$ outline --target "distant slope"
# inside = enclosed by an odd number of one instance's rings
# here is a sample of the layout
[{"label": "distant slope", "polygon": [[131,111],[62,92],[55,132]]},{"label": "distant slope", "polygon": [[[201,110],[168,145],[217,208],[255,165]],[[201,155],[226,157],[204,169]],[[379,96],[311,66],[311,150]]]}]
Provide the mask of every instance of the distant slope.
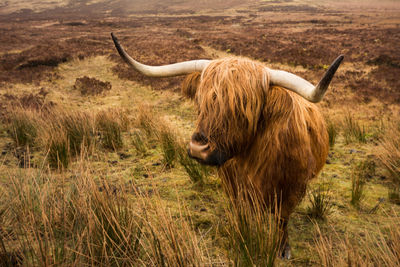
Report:
[{"label": "distant slope", "polygon": [[91,14],[95,13],[100,14],[119,14],[123,15],[136,14],[149,14],[168,13],[172,14],[189,13],[195,13],[203,11],[219,11],[228,9],[237,6],[255,2],[255,0],[167,0],[84,0],[0,0],[0,14],[25,13],[46,13],[51,10],[63,8],[67,12],[73,12],[77,15],[82,15],[86,13]]},{"label": "distant slope", "polygon": [[33,12],[38,12],[59,7],[63,7],[67,5],[69,1],[67,0],[0,0],[0,14],[8,14],[26,9],[29,9],[35,11]]}]

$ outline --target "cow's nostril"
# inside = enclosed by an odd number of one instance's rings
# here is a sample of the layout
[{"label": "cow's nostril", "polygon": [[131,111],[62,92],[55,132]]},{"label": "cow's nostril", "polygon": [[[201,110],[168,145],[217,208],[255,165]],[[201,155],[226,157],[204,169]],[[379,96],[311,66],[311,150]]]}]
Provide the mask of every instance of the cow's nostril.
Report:
[{"label": "cow's nostril", "polygon": [[208,143],[208,139],[202,132],[198,132],[194,134],[193,133],[192,140],[193,141],[200,144],[206,144]]}]

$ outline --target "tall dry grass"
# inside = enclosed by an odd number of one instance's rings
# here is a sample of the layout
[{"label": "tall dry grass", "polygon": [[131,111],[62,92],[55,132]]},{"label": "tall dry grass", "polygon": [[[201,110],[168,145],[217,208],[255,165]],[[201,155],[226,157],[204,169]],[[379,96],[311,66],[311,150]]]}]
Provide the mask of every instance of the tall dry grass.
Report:
[{"label": "tall dry grass", "polygon": [[38,137],[40,145],[45,150],[49,165],[53,168],[68,168],[69,164],[73,158],[79,157],[81,153],[92,153],[96,145],[96,131],[93,116],[86,112],[80,111],[55,109],[42,116],[39,135]]},{"label": "tall dry grass", "polygon": [[[123,183],[111,184],[104,178],[95,181],[92,172],[82,159],[74,177],[68,179],[62,174],[53,174],[47,170],[42,171],[26,169],[9,175],[7,183],[2,186],[0,205],[0,219],[1,223],[0,240],[0,251],[4,250],[1,255],[16,255],[17,263],[26,266],[148,266],[213,266],[207,250],[208,243],[193,229],[189,214],[183,208],[177,211],[169,209],[157,194],[150,196],[138,192],[134,186],[127,186]],[[10,263],[5,256],[0,261]]]},{"label": "tall dry grass", "polygon": [[148,149],[148,146],[145,134],[140,130],[139,129],[130,134],[131,140],[132,145],[133,145],[138,153],[142,155],[145,155]]},{"label": "tall dry grass", "polygon": [[34,145],[38,133],[38,129],[40,122],[36,113],[26,110],[22,108],[17,108],[12,110],[8,117],[9,124],[8,131],[9,135],[14,141],[17,146],[30,146]]},{"label": "tall dry grass", "polygon": [[68,167],[72,159],[71,155],[70,144],[68,136],[65,131],[61,128],[51,126],[46,132],[46,142],[43,144],[47,153],[46,155],[49,166],[54,169],[64,169]]},{"label": "tall dry grass", "polygon": [[51,121],[53,125],[53,128],[58,128],[64,132],[68,139],[70,153],[74,156],[79,156],[83,148],[87,152],[94,148],[96,140],[95,138],[96,132],[93,116],[86,112],[80,111],[62,111],[58,110],[52,112],[48,121]]},{"label": "tall dry grass", "polygon": [[81,153],[93,153],[99,144],[108,149],[120,149],[123,145],[122,133],[129,129],[129,120],[125,112],[117,109],[112,109],[101,111],[94,115],[89,114],[88,112],[57,108],[53,108],[45,113],[30,109],[25,109],[19,108],[10,114],[7,119],[9,126],[10,137],[13,138],[17,146],[27,146],[34,147],[40,150],[45,154],[49,164],[53,168],[67,168],[72,160],[79,157]]},{"label": "tall dry grass", "polygon": [[160,119],[155,116],[151,106],[147,105],[141,105],[138,110],[134,123],[136,127],[143,130],[148,138],[153,138],[157,136],[158,135],[158,131],[160,124]]},{"label": "tall dry grass", "polygon": [[362,230],[362,234],[352,237],[349,235],[341,236],[332,224],[329,229],[323,232],[317,224],[315,225],[314,242],[314,249],[317,253],[321,265],[327,267],[346,266],[350,267],[355,266],[365,267],[370,266],[384,266],[389,267],[396,266],[400,266],[400,217],[394,211],[387,215],[391,224],[383,230],[377,226],[376,231],[372,232],[366,229]]},{"label": "tall dry grass", "polygon": [[359,207],[361,200],[365,197],[365,193],[364,191],[366,182],[366,178],[363,174],[361,164],[358,164],[354,166],[351,176],[352,187],[351,188],[351,199],[350,203],[355,207]]},{"label": "tall dry grass", "polygon": [[227,223],[226,230],[228,234],[229,248],[229,257],[233,262],[234,266],[274,266],[277,258],[281,250],[283,234],[283,226],[280,217],[280,206],[275,199],[273,207],[267,207],[265,202],[260,196],[259,192],[251,185],[241,184],[237,186],[238,190],[236,195],[233,191],[227,194],[231,196],[237,196],[230,198],[230,206],[226,209]]},{"label": "tall dry grass", "polygon": [[368,180],[372,178],[375,174],[376,165],[374,160],[370,159],[367,159],[354,164],[353,165],[351,176],[352,187],[351,188],[351,204],[356,207],[359,207],[360,203],[365,196],[365,186]]},{"label": "tall dry grass", "polygon": [[118,109],[107,109],[109,110],[100,111],[96,116],[96,128],[100,135],[100,141],[103,147],[108,149],[117,150],[123,147],[123,142],[122,133],[128,130],[129,126],[129,120],[127,116],[126,112],[122,111]]}]

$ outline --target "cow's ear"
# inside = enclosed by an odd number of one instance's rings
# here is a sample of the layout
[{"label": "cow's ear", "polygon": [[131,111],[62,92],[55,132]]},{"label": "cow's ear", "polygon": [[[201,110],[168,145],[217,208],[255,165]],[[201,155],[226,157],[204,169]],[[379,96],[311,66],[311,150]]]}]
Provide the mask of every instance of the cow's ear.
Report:
[{"label": "cow's ear", "polygon": [[182,84],[181,91],[183,95],[193,100],[195,96],[196,92],[200,82],[201,74],[200,72],[194,72],[190,74],[186,76],[186,77]]}]

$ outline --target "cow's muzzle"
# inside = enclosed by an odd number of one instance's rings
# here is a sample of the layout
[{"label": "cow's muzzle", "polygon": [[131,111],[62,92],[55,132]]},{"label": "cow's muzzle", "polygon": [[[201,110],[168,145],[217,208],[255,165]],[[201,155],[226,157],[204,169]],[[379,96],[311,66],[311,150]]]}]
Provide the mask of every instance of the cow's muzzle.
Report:
[{"label": "cow's muzzle", "polygon": [[192,137],[191,141],[190,141],[188,150],[188,154],[191,158],[196,159],[199,163],[207,165],[216,166],[220,166],[224,164],[227,160],[231,158],[228,154],[218,149],[212,149],[207,139],[204,134],[200,133],[195,133]]}]

